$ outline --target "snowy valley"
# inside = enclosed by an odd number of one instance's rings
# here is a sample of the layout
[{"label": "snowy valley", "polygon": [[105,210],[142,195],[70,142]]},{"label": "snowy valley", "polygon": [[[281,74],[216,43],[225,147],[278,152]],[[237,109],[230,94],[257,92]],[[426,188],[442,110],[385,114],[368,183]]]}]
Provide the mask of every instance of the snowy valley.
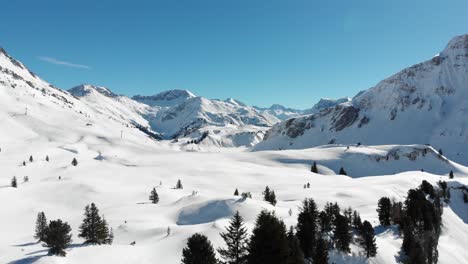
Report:
[{"label": "snowy valley", "polygon": [[[115,94],[108,88],[85,84],[64,91],[47,83],[1,48],[0,55],[0,201],[4,214],[0,228],[0,263],[90,263],[179,263],[188,238],[195,233],[206,235],[215,249],[226,246],[221,236],[237,211],[242,216],[249,234],[255,230],[257,217],[262,210],[273,212],[287,227],[296,226],[304,199],[313,198],[321,212],[328,202],[337,204],[344,210],[350,207],[374,227],[377,250],[376,256],[367,258],[358,240],[359,235],[355,229],[347,253],[334,247],[327,250],[330,263],[400,263],[406,258],[402,252],[403,235],[397,222],[382,226],[377,210],[379,198],[387,197],[398,203],[408,199],[408,190],[418,188],[424,180],[442,194],[442,182],[446,182],[450,194],[435,198],[426,192],[428,203],[439,203],[442,211],[440,231],[438,235],[438,262],[443,264],[468,263],[468,202],[468,134],[467,130],[468,88],[468,34],[454,38],[440,54],[430,60],[405,69],[352,98],[324,99],[307,110],[297,110],[278,105],[267,108],[249,106],[235,99],[217,100],[198,96],[187,90],[173,90],[150,96],[138,95],[131,98]],[[66,250],[66,257],[52,256],[34,236],[36,216],[43,211],[48,220],[61,219],[69,224],[73,241]],[[78,236],[85,206],[95,202],[113,232],[113,244],[85,244],[85,239]],[[276,194],[275,204],[263,199],[266,185]],[[148,198],[153,187],[160,199],[153,204]],[[17,181],[15,188],[10,185],[14,176]]]}]

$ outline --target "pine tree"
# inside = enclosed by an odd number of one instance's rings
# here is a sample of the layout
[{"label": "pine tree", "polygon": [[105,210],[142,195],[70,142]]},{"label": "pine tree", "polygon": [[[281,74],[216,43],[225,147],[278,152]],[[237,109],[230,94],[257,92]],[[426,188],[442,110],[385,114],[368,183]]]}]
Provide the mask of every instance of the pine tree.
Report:
[{"label": "pine tree", "polygon": [[237,188],[236,187],[234,194],[234,196],[239,196],[239,192]]},{"label": "pine tree", "polygon": [[345,217],[341,215],[337,215],[335,221],[334,239],[336,247],[338,250],[349,253],[350,252],[350,248],[349,246],[352,239],[352,238],[348,221],[347,221],[346,217]]},{"label": "pine tree", "polygon": [[286,228],[283,222],[277,218],[275,214],[264,210],[257,216],[256,224],[252,232],[252,235],[250,239],[249,246],[248,264],[258,264],[262,263],[275,264],[282,264],[287,263],[289,252],[288,242]]},{"label": "pine tree", "polygon": [[17,188],[17,180],[15,176],[14,176],[11,181],[11,187],[16,188]]},{"label": "pine tree", "polygon": [[47,220],[44,212],[39,212],[37,216],[36,223],[35,232],[35,234],[34,238],[38,239],[40,241],[44,241],[46,237],[47,227]]},{"label": "pine tree", "polygon": [[355,210],[353,213],[352,221],[352,225],[354,229],[359,230],[361,229],[362,225],[362,223],[359,213]]},{"label": "pine tree", "polygon": [[342,166],[339,171],[339,175],[347,175],[347,173]]},{"label": "pine tree", "polygon": [[311,197],[310,199],[306,199],[302,202],[302,206],[298,215],[297,232],[297,236],[300,242],[301,248],[306,259],[313,257],[316,246],[317,239],[318,233],[318,213],[317,206],[314,200]]},{"label": "pine tree", "polygon": [[93,202],[91,205],[87,205],[85,208],[84,218],[83,222],[80,227],[80,232],[78,236],[85,239],[85,243],[98,244],[106,244],[109,239],[110,232],[107,223],[104,219],[100,217],[98,209]]},{"label": "pine tree", "polygon": [[222,233],[220,234],[226,244],[226,248],[219,248],[218,252],[222,259],[224,264],[242,264],[247,263],[248,247],[248,235],[247,230],[244,226],[244,222],[242,217],[240,215],[237,211],[231,220],[226,233]]},{"label": "pine tree", "polygon": [[179,189],[183,189],[183,186],[180,179],[179,178],[176,184],[176,187],[174,188]]},{"label": "pine tree", "polygon": [[311,172],[316,173],[318,173],[318,170],[316,162],[314,160],[312,167],[311,168]]},{"label": "pine tree", "polygon": [[272,189],[271,191],[267,185],[263,193],[264,197],[264,201],[266,201],[275,206],[277,202],[275,193]]},{"label": "pine tree", "polygon": [[34,160],[32,154],[29,158],[29,162],[33,162]]},{"label": "pine tree", "polygon": [[58,220],[50,221],[50,222],[46,230],[46,235],[44,239],[44,246],[49,248],[49,255],[55,255],[64,256],[66,255],[65,250],[70,244],[72,241],[70,231],[71,233],[71,227],[66,222],[62,222],[59,218]]},{"label": "pine tree", "polygon": [[382,226],[389,226],[391,223],[391,214],[392,206],[390,198],[386,197],[383,197],[379,199],[378,203],[378,207],[377,209],[379,221]]},{"label": "pine tree", "polygon": [[291,226],[288,233],[288,240],[289,254],[287,264],[304,264],[304,256],[300,246],[300,243],[296,236],[294,232],[294,228]]},{"label": "pine tree", "polygon": [[316,264],[328,264],[328,247],[327,243],[323,238],[319,238],[317,241],[317,245],[314,256],[313,257],[313,263]]},{"label": "pine tree", "polygon": [[47,155],[45,159],[48,163],[49,161],[49,156]]},{"label": "pine tree", "polygon": [[365,221],[364,221],[360,230],[359,235],[360,233],[359,244],[362,246],[366,253],[367,258],[376,256],[377,250],[375,235],[374,230],[374,229],[370,223],[371,222]]},{"label": "pine tree", "polygon": [[26,162],[24,161],[22,162],[23,166],[26,166]]},{"label": "pine tree", "polygon": [[183,255],[182,260],[182,264],[216,264],[217,260],[215,254],[215,252],[211,243],[206,236],[196,233],[190,237],[187,242],[187,246],[183,249],[182,254]]},{"label": "pine tree", "polygon": [[449,178],[452,179],[454,178],[454,174],[452,170],[451,170],[449,174]]},{"label": "pine tree", "polygon": [[158,193],[157,193],[155,188],[154,187],[150,193],[149,199],[153,204],[157,204],[159,202],[159,198]]},{"label": "pine tree", "polygon": [[75,159],[77,158],[73,158],[72,162],[70,163],[74,166],[77,166],[78,164],[77,160]]}]

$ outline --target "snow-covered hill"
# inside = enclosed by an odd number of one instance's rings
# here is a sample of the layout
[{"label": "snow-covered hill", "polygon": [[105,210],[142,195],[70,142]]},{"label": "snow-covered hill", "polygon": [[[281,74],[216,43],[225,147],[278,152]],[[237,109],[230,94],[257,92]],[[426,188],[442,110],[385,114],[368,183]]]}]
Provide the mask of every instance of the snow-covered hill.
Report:
[{"label": "snow-covered hill", "polygon": [[277,149],[295,149],[311,147],[329,143],[352,144],[360,142],[367,145],[384,144],[431,144],[437,149],[441,148],[446,156],[456,161],[466,164],[468,159],[468,121],[466,117],[468,112],[468,34],[453,38],[441,53],[428,61],[410,67],[382,81],[372,88],[359,94],[350,101],[321,111],[312,115],[290,119],[274,126],[267,134],[264,140],[256,146],[256,150]]}]

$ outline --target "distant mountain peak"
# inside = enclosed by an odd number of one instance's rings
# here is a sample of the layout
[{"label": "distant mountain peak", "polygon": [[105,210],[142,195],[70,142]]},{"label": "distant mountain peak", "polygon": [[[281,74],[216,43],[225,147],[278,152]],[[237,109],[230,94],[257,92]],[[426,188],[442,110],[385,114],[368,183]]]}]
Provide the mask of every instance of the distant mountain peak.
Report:
[{"label": "distant mountain peak", "polygon": [[468,54],[468,34],[464,34],[464,35],[457,36],[451,39],[444,50],[443,50],[441,54],[453,54],[453,52],[459,53]]},{"label": "distant mountain peak", "polygon": [[238,106],[247,106],[246,104],[240,101],[233,98],[229,98],[224,101],[224,102]]},{"label": "distant mountain peak", "polygon": [[147,104],[151,106],[163,106],[161,107],[173,106],[182,103],[189,99],[197,96],[191,92],[187,90],[179,89],[164,91],[155,95],[148,96],[140,95],[136,95],[131,98],[135,100]]},{"label": "distant mountain peak", "polygon": [[94,91],[108,97],[115,97],[119,96],[115,94],[112,91],[105,87],[101,86],[97,86],[89,84],[82,84],[80,85],[72,88],[67,91],[71,93],[71,94],[78,97],[82,97],[87,95],[93,92]]}]

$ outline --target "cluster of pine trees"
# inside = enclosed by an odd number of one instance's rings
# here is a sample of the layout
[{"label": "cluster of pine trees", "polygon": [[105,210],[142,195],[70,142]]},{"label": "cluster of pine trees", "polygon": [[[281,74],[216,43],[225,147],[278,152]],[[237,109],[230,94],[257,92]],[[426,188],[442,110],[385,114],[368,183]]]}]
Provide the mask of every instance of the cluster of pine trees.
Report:
[{"label": "cluster of pine trees", "polygon": [[[49,248],[49,254],[54,255],[65,256],[66,254],[65,249],[69,246],[72,241],[71,228],[69,224],[59,219],[47,223],[47,219],[44,212],[39,212],[36,219],[35,233],[34,238],[38,239],[41,242],[43,242],[43,246]],[[112,244],[114,238],[112,228],[109,229],[108,225],[105,219],[99,215],[99,211],[93,202],[92,204],[85,207],[84,219],[80,227],[80,232],[78,236],[85,239],[85,243],[98,244]]]},{"label": "cluster of pine trees", "polygon": [[264,210],[258,215],[250,238],[244,224],[243,219],[238,212],[232,218],[226,232],[220,234],[226,244],[224,248],[217,249],[222,260],[217,260],[214,248],[206,236],[199,234],[195,234],[188,239],[187,244],[182,253],[182,264],[216,263],[231,264],[256,264],[260,263],[277,264],[301,264],[305,263],[324,264],[328,263],[328,251],[333,248],[347,253],[350,252],[350,244],[355,236],[356,241],[365,250],[367,258],[375,256],[377,251],[373,226],[367,220],[362,223],[358,213],[350,208],[346,209],[342,214],[337,204],[328,203],[320,213],[314,199],[305,199],[298,215],[298,223],[296,227],[287,228],[283,221],[276,216],[274,212]]},{"label": "cluster of pine trees", "polygon": [[450,198],[450,192],[445,181],[438,182],[439,188],[437,189],[427,181],[423,180],[419,188],[409,190],[406,200],[403,203],[392,201],[387,197],[380,198],[377,210],[381,226],[398,225],[403,236],[402,251],[404,253],[403,258],[407,263],[418,264],[428,264],[437,263],[438,259],[438,252],[437,247],[441,229],[443,206],[441,199],[444,198],[448,202]]},{"label": "cluster of pine trees", "polygon": [[277,202],[276,197],[275,191],[271,190],[267,185],[263,193],[263,199],[268,202],[274,206],[275,206]]}]

